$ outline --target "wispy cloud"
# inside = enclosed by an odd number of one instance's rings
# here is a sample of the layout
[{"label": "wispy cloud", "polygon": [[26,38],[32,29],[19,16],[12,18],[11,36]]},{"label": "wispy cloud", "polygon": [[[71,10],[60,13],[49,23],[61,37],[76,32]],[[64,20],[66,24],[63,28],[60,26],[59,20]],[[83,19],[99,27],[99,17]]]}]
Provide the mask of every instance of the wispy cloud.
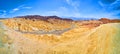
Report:
[{"label": "wispy cloud", "polygon": [[66,3],[71,6],[76,10],[78,11],[79,3],[78,1],[70,0],[66,0]]},{"label": "wispy cloud", "polygon": [[24,5],[21,5],[11,10],[9,13],[13,13],[20,10]]},{"label": "wispy cloud", "polygon": [[114,13],[113,16],[117,16],[118,19],[120,16],[120,0],[118,0],[114,1],[114,2],[110,4],[109,9],[111,9],[111,12]]},{"label": "wispy cloud", "polygon": [[65,17],[74,17],[72,16],[76,17],[80,17],[80,13],[69,9],[69,8],[64,7],[60,7],[55,10],[49,11],[47,11],[41,14],[46,15],[55,15]]},{"label": "wispy cloud", "polygon": [[102,7],[106,6],[100,1],[98,1],[99,5]]},{"label": "wispy cloud", "polygon": [[72,5],[70,6],[78,7],[79,5],[80,4],[76,1],[70,0],[66,0],[67,4]]},{"label": "wispy cloud", "polygon": [[[70,11],[68,12],[71,16],[72,17],[81,17],[81,14],[79,10],[79,5],[80,7],[79,1],[71,0],[66,0],[66,3],[71,6],[72,6],[72,10],[68,10]],[[71,13],[73,14],[70,14]]]},{"label": "wispy cloud", "polygon": [[26,6],[24,7],[21,8],[23,9],[31,9],[33,7]]},{"label": "wispy cloud", "polygon": [[[101,7],[106,11],[104,12],[108,12],[107,13],[106,15],[102,15],[102,16],[106,16],[107,14],[107,18],[108,16],[117,18],[120,17],[120,13],[119,15],[120,11],[120,0],[112,0],[114,1],[110,0],[112,1],[106,0],[99,0],[98,2]],[[107,4],[106,5],[106,3],[107,3]]]},{"label": "wispy cloud", "polygon": [[16,12],[20,10],[27,9],[31,9],[32,7],[27,6],[23,5],[21,5],[11,10],[9,13],[13,13]]},{"label": "wispy cloud", "polygon": [[112,7],[114,11],[115,10],[120,10],[120,0],[117,0],[111,4],[110,7]]},{"label": "wispy cloud", "polygon": [[4,10],[0,10],[0,17],[5,17],[6,15],[6,11]]},{"label": "wispy cloud", "polygon": [[13,13],[20,10],[19,8],[15,8],[11,11],[9,12],[12,13]]}]

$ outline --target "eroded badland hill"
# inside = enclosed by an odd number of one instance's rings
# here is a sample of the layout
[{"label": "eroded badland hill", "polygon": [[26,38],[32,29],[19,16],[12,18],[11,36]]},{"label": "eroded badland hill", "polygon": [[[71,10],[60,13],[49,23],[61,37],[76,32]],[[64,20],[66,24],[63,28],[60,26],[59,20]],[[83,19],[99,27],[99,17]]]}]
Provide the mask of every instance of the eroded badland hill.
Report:
[{"label": "eroded badland hill", "polygon": [[15,18],[5,19],[1,20],[0,23],[0,54],[119,54],[120,52],[120,28],[120,20],[111,20],[106,18],[102,18],[98,20],[93,20],[79,21],[75,21],[71,19],[65,19],[55,16],[41,16],[35,15],[37,16],[20,16]]}]

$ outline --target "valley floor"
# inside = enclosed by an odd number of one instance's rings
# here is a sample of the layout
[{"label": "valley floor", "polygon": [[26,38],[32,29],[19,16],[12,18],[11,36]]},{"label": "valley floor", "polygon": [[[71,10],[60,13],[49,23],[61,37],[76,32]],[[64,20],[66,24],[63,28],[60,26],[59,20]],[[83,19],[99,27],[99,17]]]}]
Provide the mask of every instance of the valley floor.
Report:
[{"label": "valley floor", "polygon": [[18,32],[12,29],[10,29],[1,24],[0,25],[0,54],[119,54],[120,52],[120,23],[110,23],[106,24],[103,24],[95,28],[90,29],[88,28],[80,28],[80,27],[72,29],[63,33],[60,35],[46,34],[42,35],[30,34],[24,34],[20,32]]}]

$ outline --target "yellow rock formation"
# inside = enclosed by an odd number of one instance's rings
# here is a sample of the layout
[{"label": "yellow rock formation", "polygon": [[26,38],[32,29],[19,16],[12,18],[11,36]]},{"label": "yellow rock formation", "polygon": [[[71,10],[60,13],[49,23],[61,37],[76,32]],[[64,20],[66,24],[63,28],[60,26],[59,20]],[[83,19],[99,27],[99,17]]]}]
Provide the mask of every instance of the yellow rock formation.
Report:
[{"label": "yellow rock formation", "polygon": [[[13,54],[119,54],[120,52],[120,28],[120,23],[113,23],[103,24],[99,21],[85,21],[81,23],[82,22],[68,22],[64,21],[60,23],[49,23],[53,21],[48,22],[40,20],[32,20],[20,18],[18,19],[7,19],[2,21],[7,27],[3,29],[6,29],[6,32],[5,32],[10,39],[12,40],[11,45],[13,46],[9,46],[13,49],[11,50]],[[39,34],[32,31],[38,31],[40,30],[50,31],[53,30],[59,30],[54,32],[56,32],[61,33],[59,32],[64,31],[60,34],[53,34],[53,32],[44,32],[44,34],[41,33]],[[23,32],[19,32],[22,31],[27,31],[28,33]],[[68,28],[70,29],[65,29]],[[20,30],[18,31],[15,30]],[[29,32],[34,32],[32,33]]]},{"label": "yellow rock formation", "polygon": [[[26,31],[26,32],[30,31],[28,32],[34,31],[43,30],[47,31],[54,30],[61,30],[67,28],[69,28],[71,26],[72,22],[69,22],[57,20],[57,22],[52,22],[54,21],[50,20],[49,19],[50,23],[46,21],[38,20],[33,20],[21,18],[11,18],[13,19],[8,19],[1,21],[10,28],[14,29],[15,30]],[[59,21],[60,21],[60,22],[59,23]]]}]

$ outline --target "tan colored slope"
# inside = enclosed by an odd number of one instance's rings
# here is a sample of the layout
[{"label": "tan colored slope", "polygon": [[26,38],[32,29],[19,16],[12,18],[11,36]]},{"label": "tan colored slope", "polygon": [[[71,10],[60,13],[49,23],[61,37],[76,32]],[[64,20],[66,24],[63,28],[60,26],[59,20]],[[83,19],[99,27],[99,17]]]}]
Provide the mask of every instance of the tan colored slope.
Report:
[{"label": "tan colored slope", "polygon": [[[64,33],[60,36],[49,34],[43,35],[24,34],[17,32],[11,29],[6,28],[6,33],[12,41],[12,43],[11,41],[13,48],[12,46],[14,53],[12,54],[113,54],[117,53],[116,54],[120,53],[120,47],[119,49],[120,45],[119,47],[120,42],[119,39],[115,39],[115,38],[120,36],[120,34],[117,34],[120,30],[119,31],[120,24],[118,23],[111,24],[113,23],[109,24],[102,25],[98,27],[92,29],[86,28],[79,28],[81,27],[75,28],[73,29]],[[118,43],[115,43],[116,42]]]},{"label": "tan colored slope", "polygon": [[[87,32],[87,33],[84,34],[83,32],[82,35],[77,34],[75,35],[73,31],[73,34],[72,32],[70,36],[68,33],[68,36],[72,37],[68,39],[70,40],[63,43],[61,43],[52,48],[52,51],[54,51],[54,53],[58,54],[62,53],[69,54],[119,54],[120,52],[120,39],[115,39],[116,37],[120,38],[120,33],[119,35],[120,29],[119,30],[120,24],[107,24],[105,25],[101,25],[101,26],[96,28],[92,30]],[[50,54],[52,54],[51,52]]]},{"label": "tan colored slope", "polygon": [[[1,38],[0,39],[1,43],[0,41],[0,54],[46,54],[47,50],[47,49],[50,47],[41,42],[37,42],[31,39],[24,37],[22,34],[11,29],[9,29],[5,27],[3,26],[5,25],[0,25],[1,26],[5,28],[1,28],[0,26],[0,29],[2,29],[0,32],[1,34],[1,32],[5,34],[0,35]],[[3,46],[1,46],[2,43]]]},{"label": "tan colored slope", "polygon": [[1,21],[6,25],[6,26],[15,30],[17,30],[27,32],[37,31],[42,30],[47,31],[60,30],[71,27],[71,24],[73,23],[69,22],[60,20],[56,21],[48,20],[50,21],[37,20],[38,19],[34,20],[30,19],[18,18],[12,18],[10,19],[6,19]]}]

